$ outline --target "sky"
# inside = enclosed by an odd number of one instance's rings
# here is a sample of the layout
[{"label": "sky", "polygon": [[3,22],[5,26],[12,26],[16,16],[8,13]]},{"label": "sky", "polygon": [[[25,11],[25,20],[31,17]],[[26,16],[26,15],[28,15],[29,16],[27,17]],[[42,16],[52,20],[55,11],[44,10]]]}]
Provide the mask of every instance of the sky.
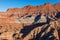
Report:
[{"label": "sky", "polygon": [[0,12],[5,11],[9,8],[23,8],[23,7],[28,5],[37,6],[43,5],[45,3],[49,3],[53,4],[60,3],[60,0],[0,0]]}]

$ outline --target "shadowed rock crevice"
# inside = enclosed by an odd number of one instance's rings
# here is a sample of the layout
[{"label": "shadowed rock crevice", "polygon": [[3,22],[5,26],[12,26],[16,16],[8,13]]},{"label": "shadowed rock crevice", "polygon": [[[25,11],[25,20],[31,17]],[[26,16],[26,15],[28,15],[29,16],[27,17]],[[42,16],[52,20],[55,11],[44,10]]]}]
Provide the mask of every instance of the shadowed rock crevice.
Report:
[{"label": "shadowed rock crevice", "polygon": [[[54,29],[52,27],[49,32],[45,34],[41,37],[41,36],[43,32],[42,31],[37,34],[35,38],[31,39],[32,40],[54,40],[55,38],[53,34],[54,33]],[[44,28],[43,30],[45,31]],[[46,30],[47,30],[47,29],[46,28]]]},{"label": "shadowed rock crevice", "polygon": [[47,23],[36,23],[38,24],[34,24],[27,26],[26,26],[22,29],[20,33],[23,33],[23,37],[22,35],[23,38],[31,32],[32,29],[33,31],[33,29],[43,25]]},{"label": "shadowed rock crevice", "polygon": [[60,18],[60,13],[59,11],[55,17],[57,18]]}]

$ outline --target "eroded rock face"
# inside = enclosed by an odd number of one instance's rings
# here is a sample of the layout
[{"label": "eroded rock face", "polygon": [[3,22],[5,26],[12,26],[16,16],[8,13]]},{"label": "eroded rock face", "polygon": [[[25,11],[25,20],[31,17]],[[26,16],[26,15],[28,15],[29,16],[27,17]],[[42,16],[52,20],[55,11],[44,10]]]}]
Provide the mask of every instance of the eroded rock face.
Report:
[{"label": "eroded rock face", "polygon": [[[26,15],[24,16],[32,15],[36,14],[34,15],[38,14],[49,15],[47,16],[54,17],[59,11],[60,13],[60,4],[55,4],[53,5],[49,3],[47,3],[41,6],[33,6],[29,5],[23,8],[10,8],[5,12],[0,12],[0,15],[4,16],[12,17],[10,16],[15,17],[20,17]],[[4,15],[4,14],[5,14],[6,15]]]},{"label": "eroded rock face", "polygon": [[33,24],[26,26],[27,25],[23,26],[22,24],[18,24],[14,23],[16,24],[12,23],[8,23],[10,24],[6,23],[0,24],[0,40],[19,40],[17,39],[21,40],[19,39],[27,40],[31,40],[29,39],[34,40],[38,40],[36,39],[41,40],[45,40],[43,39],[48,40],[59,40],[60,36],[60,31],[59,33],[60,27],[60,19],[58,20],[52,21],[48,24],[38,24],[40,23],[36,24]]},{"label": "eroded rock face", "polygon": [[[9,9],[5,12],[0,12],[0,40],[60,40],[60,4],[58,4],[52,5],[48,3],[46,4],[45,4],[41,6],[32,6],[30,5],[23,8],[11,8]],[[4,16],[4,14],[5,14],[5,15]]]}]

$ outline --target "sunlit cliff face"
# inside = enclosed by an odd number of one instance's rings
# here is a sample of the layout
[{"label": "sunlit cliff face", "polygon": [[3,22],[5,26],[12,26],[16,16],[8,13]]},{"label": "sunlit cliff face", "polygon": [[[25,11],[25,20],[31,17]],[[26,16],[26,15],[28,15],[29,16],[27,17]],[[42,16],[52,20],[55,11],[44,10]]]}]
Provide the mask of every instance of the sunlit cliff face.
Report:
[{"label": "sunlit cliff face", "polygon": [[10,8],[5,12],[0,12],[0,40],[60,40],[60,4],[55,4],[53,5],[49,3],[39,6],[32,6],[30,5],[23,8]]},{"label": "sunlit cliff face", "polygon": [[[49,3],[46,3],[46,4],[39,6],[33,6],[29,5],[23,8],[10,8],[5,12],[0,13],[1,16],[8,16],[8,17],[12,16],[13,17],[18,17],[22,16],[26,15],[24,16],[28,15],[41,14],[47,15],[51,17],[54,17],[59,11],[60,13],[60,4],[55,4],[53,5]],[[5,14],[6,15],[4,15],[4,14]]]}]

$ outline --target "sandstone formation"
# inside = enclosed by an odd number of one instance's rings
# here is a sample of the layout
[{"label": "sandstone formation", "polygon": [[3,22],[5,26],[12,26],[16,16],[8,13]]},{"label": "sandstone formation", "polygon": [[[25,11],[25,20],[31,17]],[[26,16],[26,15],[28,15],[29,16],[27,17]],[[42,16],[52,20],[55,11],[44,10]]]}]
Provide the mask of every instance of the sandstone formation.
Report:
[{"label": "sandstone formation", "polygon": [[0,12],[0,40],[60,40],[60,3],[52,5],[50,3],[46,3],[46,4],[39,6],[32,6],[30,5],[23,8],[10,8],[5,12]]}]

